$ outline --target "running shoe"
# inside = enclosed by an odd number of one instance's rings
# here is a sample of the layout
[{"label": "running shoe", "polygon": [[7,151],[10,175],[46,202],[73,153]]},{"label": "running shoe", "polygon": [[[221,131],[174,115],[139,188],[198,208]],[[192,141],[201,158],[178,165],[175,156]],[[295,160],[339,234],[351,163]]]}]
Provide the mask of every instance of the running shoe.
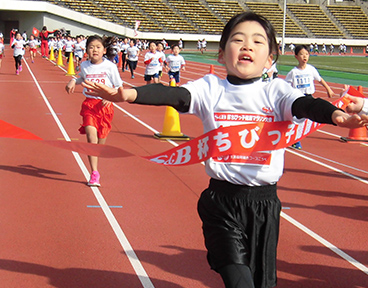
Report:
[{"label": "running shoe", "polygon": [[88,186],[100,186],[100,181],[99,183],[100,177],[100,175],[98,171],[93,171],[90,178],[89,183],[88,181]]},{"label": "running shoe", "polygon": [[19,68],[19,72],[22,72],[22,65],[20,65]]},{"label": "running shoe", "polygon": [[19,70],[17,68],[16,73],[16,75],[19,75]]},{"label": "running shoe", "polygon": [[131,77],[131,79],[134,79],[135,78],[133,74]]}]

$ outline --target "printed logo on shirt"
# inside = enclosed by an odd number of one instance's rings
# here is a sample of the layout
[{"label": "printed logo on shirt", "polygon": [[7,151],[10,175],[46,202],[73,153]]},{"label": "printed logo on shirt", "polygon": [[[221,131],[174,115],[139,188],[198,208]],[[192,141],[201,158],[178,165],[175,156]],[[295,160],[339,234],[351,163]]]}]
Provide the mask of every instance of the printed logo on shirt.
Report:
[{"label": "printed logo on shirt", "polygon": [[215,122],[216,121],[222,121],[243,122],[263,122],[267,123],[270,122],[274,122],[274,116],[268,115],[247,114],[239,113],[214,113]]},{"label": "printed logo on shirt", "polygon": [[258,153],[256,152],[249,155],[227,155],[213,158],[214,162],[225,163],[241,163],[251,165],[251,164],[256,165],[270,165],[271,159],[271,154],[269,153]]}]

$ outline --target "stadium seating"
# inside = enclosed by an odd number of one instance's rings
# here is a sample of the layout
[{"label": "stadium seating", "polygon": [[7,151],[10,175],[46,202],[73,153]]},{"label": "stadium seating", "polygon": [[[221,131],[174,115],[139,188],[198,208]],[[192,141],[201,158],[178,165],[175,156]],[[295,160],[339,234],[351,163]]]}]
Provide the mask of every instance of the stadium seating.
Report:
[{"label": "stadium seating", "polygon": [[232,1],[234,0],[227,1],[209,0],[205,1],[207,2],[212,11],[221,17],[227,22],[230,18],[236,14],[237,14],[241,13],[245,11],[238,1]]},{"label": "stadium seating", "polygon": [[[274,26],[279,37],[283,34],[283,9],[279,3],[269,2],[254,2],[230,0],[46,0],[49,2],[112,22],[129,27],[133,29],[137,20],[141,21],[139,30],[145,32],[162,32],[204,34],[220,34],[226,22],[235,14],[250,10],[266,17]],[[337,38],[339,39],[347,37],[334,22],[339,22],[349,34],[350,37],[359,39],[368,38],[368,17],[359,6],[341,5],[331,5],[326,8],[335,18],[331,19],[317,4],[295,4],[287,3],[285,37]]]},{"label": "stadium seating", "polygon": [[168,0],[168,3],[173,7],[179,11],[192,22],[199,27],[199,32],[203,32],[209,34],[220,34],[224,26],[224,22],[223,22],[213,14],[210,12],[211,11],[198,0],[188,0],[182,1],[172,0]]},{"label": "stadium seating", "polygon": [[[277,3],[252,2],[251,2],[246,2],[246,6],[251,10],[267,18],[271,22],[275,29],[278,35],[281,36],[283,29],[283,10],[279,4]],[[285,32],[285,36],[290,37],[306,37],[306,33],[302,29],[293,19],[286,15]]]},{"label": "stadium seating", "polygon": [[176,11],[171,8],[166,2],[158,0],[131,0],[130,2],[136,5],[140,9],[141,9],[148,15],[154,19],[160,26],[163,31],[171,32],[175,32],[196,33],[197,29],[190,23],[185,19]]},{"label": "stadium seating", "polygon": [[368,18],[362,9],[358,6],[348,6],[346,5],[342,6],[332,5],[327,7],[332,14],[343,26],[354,38],[367,39],[368,37]]},{"label": "stadium seating", "polygon": [[311,33],[313,33],[316,38],[322,37],[335,38],[340,38],[344,37],[344,34],[319,6],[320,5],[308,4],[288,4],[287,7],[294,15],[297,18],[309,29]]}]

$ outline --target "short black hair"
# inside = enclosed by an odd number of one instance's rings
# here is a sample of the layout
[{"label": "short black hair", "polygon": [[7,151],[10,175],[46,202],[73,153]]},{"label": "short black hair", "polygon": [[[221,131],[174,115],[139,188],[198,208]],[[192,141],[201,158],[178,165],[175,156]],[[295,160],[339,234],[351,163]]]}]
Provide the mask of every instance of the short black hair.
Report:
[{"label": "short black hair", "polygon": [[297,45],[295,48],[295,55],[298,55],[301,50],[305,49],[309,53],[308,49],[306,45]]}]

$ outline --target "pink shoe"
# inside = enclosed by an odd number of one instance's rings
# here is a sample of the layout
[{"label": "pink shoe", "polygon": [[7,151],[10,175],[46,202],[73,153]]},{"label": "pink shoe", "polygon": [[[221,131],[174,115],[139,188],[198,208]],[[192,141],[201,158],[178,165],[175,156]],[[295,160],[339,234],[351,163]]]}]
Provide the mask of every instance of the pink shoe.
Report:
[{"label": "pink shoe", "polygon": [[22,65],[20,65],[19,68],[19,72],[22,72]]},{"label": "pink shoe", "polygon": [[19,75],[19,70],[17,68],[16,73],[16,75]]},{"label": "pink shoe", "polygon": [[101,186],[99,182],[100,176],[100,175],[98,171],[93,171],[90,178],[89,183],[88,181],[88,186]]}]

